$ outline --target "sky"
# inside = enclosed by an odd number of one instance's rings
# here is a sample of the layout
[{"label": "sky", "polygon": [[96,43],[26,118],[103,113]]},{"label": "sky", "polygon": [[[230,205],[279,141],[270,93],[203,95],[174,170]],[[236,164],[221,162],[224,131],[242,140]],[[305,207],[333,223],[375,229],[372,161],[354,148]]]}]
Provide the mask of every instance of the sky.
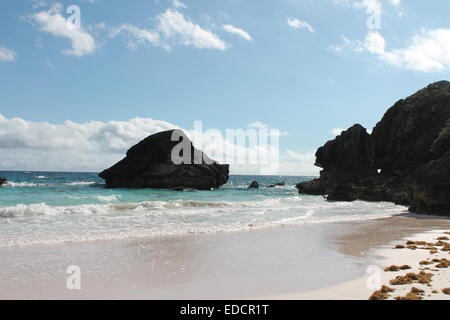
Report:
[{"label": "sky", "polygon": [[[360,123],[370,131],[391,105],[432,82],[448,79],[450,64],[450,2],[446,0],[189,0],[79,0],[59,1],[37,0],[2,0],[0,4],[0,170],[98,171],[106,168],[122,158],[129,147],[152,133],[173,128],[194,132],[194,121],[202,121],[203,130],[214,129],[224,132],[228,129],[279,129],[279,174],[300,175],[318,175],[319,168],[313,166],[315,149],[355,123]],[[258,174],[256,166],[232,165],[233,174]]]}]

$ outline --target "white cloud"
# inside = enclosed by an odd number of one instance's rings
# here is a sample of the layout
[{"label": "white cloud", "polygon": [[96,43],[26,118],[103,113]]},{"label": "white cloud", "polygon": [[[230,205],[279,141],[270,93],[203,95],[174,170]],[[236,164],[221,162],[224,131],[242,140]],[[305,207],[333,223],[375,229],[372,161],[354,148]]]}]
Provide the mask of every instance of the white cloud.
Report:
[{"label": "white cloud", "polygon": [[167,122],[144,118],[137,118],[126,121],[118,121],[102,122],[94,121],[83,123],[77,123],[70,121],[66,121],[60,124],[52,124],[44,122],[33,122],[18,118],[6,118],[0,114],[0,161],[3,169],[44,170],[98,170],[106,168],[122,158],[128,148],[149,135],[161,131],[178,127]]},{"label": "white cloud", "polygon": [[[333,0],[331,1],[335,4],[341,4],[350,5],[354,7],[355,8],[363,8],[367,10],[369,12],[375,13],[376,12],[381,13],[382,9],[382,1],[380,0]],[[393,6],[398,8],[401,4],[401,0],[385,0],[387,1]]]},{"label": "white cloud", "polygon": [[390,3],[394,6],[399,6],[401,4],[401,0],[390,0]]},{"label": "white cloud", "polygon": [[407,41],[407,45],[403,48],[388,50],[386,47],[386,42],[384,38],[380,33],[375,31],[369,32],[365,39],[364,46],[367,52],[374,54],[383,61],[395,66],[418,71],[429,72],[446,70],[450,68],[450,29],[444,29],[422,29],[421,33],[413,37]]},{"label": "white cloud", "polygon": [[306,153],[299,153],[291,150],[287,150],[285,156],[291,159],[308,162],[309,163],[314,162],[315,158],[315,151],[311,151]]},{"label": "white cloud", "polygon": [[386,54],[385,53],[385,39],[377,32],[371,32],[366,36],[365,43],[365,49],[371,53],[382,55]]},{"label": "white cloud", "polygon": [[33,9],[37,9],[43,7],[48,6],[48,3],[46,1],[38,0],[32,0],[33,4],[32,7]]},{"label": "white cloud", "polygon": [[362,0],[360,1],[354,2],[353,6],[356,8],[365,8],[367,13],[376,14],[381,14],[382,10],[382,5],[380,0]]},{"label": "white cloud", "polygon": [[357,52],[361,52],[364,51],[363,43],[361,41],[355,40],[351,40],[344,36],[345,35],[340,35],[341,40],[341,44],[337,45],[330,45],[327,49],[332,51],[339,52],[338,53],[343,51],[348,48],[352,50]]},{"label": "white cloud", "polygon": [[259,121],[255,121],[250,123],[247,125],[249,128],[262,129],[266,129],[270,127],[266,124]]},{"label": "white cloud", "polygon": [[[367,32],[364,41],[354,40],[350,40],[342,36],[343,41],[341,45],[333,45],[327,48],[340,53],[346,47],[358,52],[364,52],[372,54],[382,61],[393,66],[410,70],[425,72],[432,72],[445,71],[450,69],[450,28],[440,28],[434,29],[426,28],[422,28],[420,32],[414,36],[406,40],[404,45],[396,48],[388,48],[385,37],[378,31],[374,30]],[[364,8],[369,12],[377,12],[381,13],[382,8],[382,4],[381,0],[363,0],[358,2],[351,0],[335,0],[332,2],[339,3],[351,4],[355,7],[360,8]],[[401,7],[401,0],[389,0],[390,4],[395,7]],[[400,19],[404,15],[402,11],[399,11],[398,16]]]},{"label": "white cloud", "polygon": [[223,25],[222,28],[226,31],[239,36],[240,37],[248,41],[251,41],[252,39],[251,35],[246,31],[242,29],[229,24],[225,25]]},{"label": "white cloud", "polygon": [[63,50],[62,53],[67,55],[82,56],[95,53],[97,47],[94,38],[86,31],[82,28],[77,28],[62,16],[61,12],[63,7],[60,3],[55,3],[50,9],[31,14],[28,17],[30,21],[35,23],[39,26],[41,31],[60,37],[70,39],[72,47],[69,49]]},{"label": "white cloud", "polygon": [[173,0],[172,2],[172,6],[175,8],[187,8],[187,6],[183,3],[178,0]]},{"label": "white cloud", "polygon": [[[180,127],[168,122],[146,118],[136,118],[126,121],[115,121],[103,122],[95,121],[80,123],[68,121],[58,124],[52,124],[45,122],[33,122],[18,118],[6,118],[0,114],[0,170],[32,170],[65,171],[100,171],[112,165],[123,158],[129,148],[147,136],[159,132]],[[196,145],[214,159],[223,162],[230,158],[237,160],[231,167],[233,174],[261,174],[260,169],[269,164],[279,162],[279,174],[315,175],[319,170],[313,166],[314,158],[312,151],[304,154],[289,150],[281,154],[270,145],[241,145],[226,138],[224,133],[215,134],[214,130],[204,132],[203,146]],[[243,159],[250,154],[256,154],[260,157],[258,163],[252,164]],[[184,130],[189,137],[194,140],[194,130]],[[207,150],[216,150],[212,154]]]},{"label": "white cloud", "polygon": [[269,133],[273,136],[285,136],[289,134],[287,131],[284,131],[279,129],[275,129],[271,128],[268,124],[263,123],[259,121],[255,121],[248,124],[247,125],[248,128],[253,129],[261,130],[263,129],[268,130]]},{"label": "white cloud", "polygon": [[284,174],[288,175],[290,174],[294,175],[317,176],[320,170],[318,167],[314,166],[315,160],[315,151],[310,151],[305,153],[301,153],[290,150],[288,150],[283,154],[281,156],[280,171]]},{"label": "white cloud", "polygon": [[23,148],[30,149],[57,150],[75,149],[83,151],[92,151],[102,149],[109,152],[123,153],[134,143],[150,134],[161,131],[178,127],[167,122],[145,118],[135,118],[128,121],[118,121],[102,122],[94,121],[83,123],[77,123],[70,121],[66,121],[61,124],[52,124],[45,122],[33,122],[18,118],[6,118],[0,114],[0,148],[5,149],[18,149]]},{"label": "white cloud", "polygon": [[450,29],[441,28],[437,29],[429,29],[423,28],[420,33],[407,40],[404,47],[391,49],[387,48],[386,41],[382,34],[377,31],[369,31],[363,41],[355,40],[350,40],[344,36],[341,36],[342,42],[340,45],[331,45],[327,49],[337,52],[341,52],[347,48],[360,53],[366,52],[372,54],[382,61],[396,67],[423,72],[432,72],[450,70]]},{"label": "white cloud", "polygon": [[16,59],[16,53],[12,50],[5,47],[0,47],[0,63],[3,62],[14,62]]},{"label": "white cloud", "polygon": [[124,24],[120,26],[110,28],[110,37],[115,37],[122,33],[128,36],[128,47],[133,50],[140,45],[148,45],[159,46],[169,50],[176,45],[192,46],[199,49],[212,49],[225,50],[230,46],[211,31],[196,24],[186,17],[179,11],[175,9],[168,9],[156,17],[158,23],[153,29],[141,28],[128,24]]},{"label": "white cloud", "polygon": [[[335,4],[340,4],[349,5],[354,8],[361,9],[365,9],[366,13],[370,15],[376,15],[380,16],[383,12],[383,0],[331,0]],[[392,6],[398,8],[396,9],[401,9],[401,0],[384,0]],[[404,14],[401,10],[398,13],[398,18],[402,18]]]},{"label": "white cloud", "polygon": [[339,128],[336,128],[332,129],[331,133],[333,136],[337,136],[341,134],[345,129]]},{"label": "white cloud", "polygon": [[228,48],[229,46],[215,34],[211,31],[202,27],[199,25],[194,23],[183,15],[182,13],[174,9],[169,9],[156,17],[159,23],[156,29],[160,34],[165,44],[166,48],[170,48],[171,45],[181,45],[192,46],[199,49],[213,49],[224,50]]},{"label": "white cloud", "polygon": [[287,20],[287,24],[291,27],[295,29],[305,29],[312,33],[315,32],[315,31],[312,26],[308,23],[295,18],[288,18]]},{"label": "white cloud", "polygon": [[144,29],[128,24],[124,24],[117,27],[112,28],[109,36],[114,37],[122,33],[128,35],[128,46],[130,50],[134,50],[140,45],[151,45],[160,46],[160,40],[159,33],[149,30]]}]

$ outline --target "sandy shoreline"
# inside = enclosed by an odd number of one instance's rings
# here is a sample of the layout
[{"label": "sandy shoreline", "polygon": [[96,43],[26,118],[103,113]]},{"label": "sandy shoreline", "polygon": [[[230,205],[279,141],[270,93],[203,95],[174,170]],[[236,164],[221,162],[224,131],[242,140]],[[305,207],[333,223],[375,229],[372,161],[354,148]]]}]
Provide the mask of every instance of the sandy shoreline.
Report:
[{"label": "sandy shoreline", "polygon": [[[409,249],[406,243],[421,242],[435,243],[441,238],[450,238],[448,229],[442,230],[433,230],[415,234],[399,241],[395,241],[381,247],[370,250],[373,265],[369,265],[364,276],[352,280],[316,290],[283,295],[260,297],[262,299],[289,300],[313,300],[317,299],[326,300],[368,300],[371,296],[373,300],[391,300],[408,297],[412,289],[419,289],[420,295],[410,296],[408,300],[413,300],[417,298],[427,300],[450,300],[449,292],[445,294],[443,290],[450,288],[450,268],[445,266],[436,267],[443,261],[450,261],[449,251],[442,251],[439,245],[435,253],[430,254],[430,250],[425,250],[420,246],[416,249]],[[394,281],[409,274],[421,275],[431,275],[431,281],[427,283],[417,282],[402,284]],[[381,290],[388,294],[380,299],[379,286],[386,286],[388,290]],[[374,286],[379,281],[378,288]]]},{"label": "sandy shoreline", "polygon": [[[231,233],[209,234],[199,234],[188,236],[123,241],[103,241],[58,245],[0,249],[0,299],[249,299],[367,299],[373,291],[366,286],[368,266],[375,265],[382,267],[392,264],[413,264],[412,259],[422,259],[427,250],[393,250],[392,244],[422,233],[431,235],[438,230],[450,230],[450,219],[406,214],[389,218],[365,221],[280,227],[269,229]],[[71,265],[78,265],[81,271],[81,290],[70,290],[66,288],[67,268]],[[434,293],[432,298],[446,298],[450,297]],[[390,279],[382,279],[383,285]]]}]

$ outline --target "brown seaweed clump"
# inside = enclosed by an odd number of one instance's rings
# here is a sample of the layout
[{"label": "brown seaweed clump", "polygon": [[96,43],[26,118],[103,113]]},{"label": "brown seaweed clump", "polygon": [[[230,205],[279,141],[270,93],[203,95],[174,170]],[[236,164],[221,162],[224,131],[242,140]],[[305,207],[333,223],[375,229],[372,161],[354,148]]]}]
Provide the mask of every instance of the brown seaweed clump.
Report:
[{"label": "brown seaweed clump", "polygon": [[433,246],[428,246],[424,247],[420,248],[420,249],[427,250],[439,250],[435,247]]},{"label": "brown seaweed clump", "polygon": [[450,288],[446,288],[442,289],[442,292],[445,294],[450,295]]},{"label": "brown seaweed clump", "polygon": [[428,246],[433,244],[425,241],[412,241],[410,240],[405,243],[408,245],[417,245]]},{"label": "brown seaweed clump", "polygon": [[403,249],[406,247],[403,245],[397,245],[396,244],[395,249]]},{"label": "brown seaweed clump", "polygon": [[394,265],[392,265],[390,266],[385,268],[384,271],[387,272],[395,272],[401,270],[406,270],[411,269],[411,267],[407,265],[398,266]]},{"label": "brown seaweed clump", "polygon": [[369,298],[369,300],[384,300],[388,298],[390,292],[394,292],[395,290],[391,288],[384,285],[383,285],[380,290],[374,292]]},{"label": "brown seaweed clump", "polygon": [[434,267],[439,268],[448,268],[450,265],[450,260],[444,259],[446,258],[444,258],[439,261],[439,263]]},{"label": "brown seaweed clump", "polygon": [[412,269],[409,265],[403,265],[399,267],[401,268],[399,269],[403,270],[407,270]]},{"label": "brown seaweed clump", "polygon": [[445,240],[450,240],[448,237],[444,236],[440,237],[438,237],[437,240],[442,240],[440,241]]},{"label": "brown seaweed clump", "polygon": [[398,296],[394,298],[397,300],[422,300],[422,297],[413,293],[410,292],[408,293],[404,296]]},{"label": "brown seaweed clump", "polygon": [[444,241],[440,240],[438,240],[435,244],[434,242],[434,246],[444,246],[442,247],[449,245],[450,245],[450,244]]},{"label": "brown seaweed clump", "polygon": [[428,260],[422,260],[424,261],[420,261],[419,264],[422,265],[428,265],[432,264],[432,262]]},{"label": "brown seaweed clump", "polygon": [[410,292],[405,295],[404,297],[399,296],[394,299],[398,300],[422,300],[425,293],[424,290],[419,289],[415,287],[414,287],[412,288],[411,288]]},{"label": "brown seaweed clump", "polygon": [[434,276],[430,273],[427,273],[421,270],[418,274],[414,273],[407,273],[406,275],[402,276],[398,276],[394,279],[390,280],[390,284],[393,285],[402,285],[414,283],[427,284],[431,282],[432,280],[432,276]]},{"label": "brown seaweed clump", "polygon": [[419,289],[415,287],[413,287],[410,292],[418,295],[423,295],[425,293],[424,290]]},{"label": "brown seaweed clump", "polygon": [[398,296],[394,299],[399,300],[422,300],[422,297],[417,295],[410,292],[408,293],[403,297],[399,296]]}]

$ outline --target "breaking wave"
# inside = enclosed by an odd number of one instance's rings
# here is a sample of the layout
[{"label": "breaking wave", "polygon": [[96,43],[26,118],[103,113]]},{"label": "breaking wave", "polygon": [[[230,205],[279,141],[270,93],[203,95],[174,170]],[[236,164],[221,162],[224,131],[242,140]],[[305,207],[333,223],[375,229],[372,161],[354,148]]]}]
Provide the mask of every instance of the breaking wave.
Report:
[{"label": "breaking wave", "polygon": [[[91,181],[82,181],[63,183],[44,183],[24,182],[20,182],[8,181],[5,185],[5,187],[29,188],[36,187],[43,187],[62,186],[60,185],[69,186],[83,186],[100,185],[104,185],[97,182]],[[47,177],[43,176],[38,176],[34,178],[37,179],[47,179]]]},{"label": "breaking wave", "polygon": [[[183,200],[175,201],[154,201],[130,203],[87,204],[72,206],[50,206],[44,203],[26,205],[22,204],[6,207],[0,207],[0,226],[8,226],[0,236],[0,246],[34,245],[53,244],[69,242],[169,236],[200,233],[234,232],[281,226],[365,220],[392,216],[404,212],[406,208],[388,203],[367,203],[360,201],[349,203],[332,203],[324,201],[318,201],[319,197],[288,197],[244,202]],[[37,219],[40,227],[34,232],[30,234],[28,222],[33,223]],[[23,223],[13,223],[17,219]]]},{"label": "breaking wave", "polygon": [[16,182],[8,181],[5,185],[5,187],[36,187],[44,185],[42,184],[33,183],[29,182]]}]

